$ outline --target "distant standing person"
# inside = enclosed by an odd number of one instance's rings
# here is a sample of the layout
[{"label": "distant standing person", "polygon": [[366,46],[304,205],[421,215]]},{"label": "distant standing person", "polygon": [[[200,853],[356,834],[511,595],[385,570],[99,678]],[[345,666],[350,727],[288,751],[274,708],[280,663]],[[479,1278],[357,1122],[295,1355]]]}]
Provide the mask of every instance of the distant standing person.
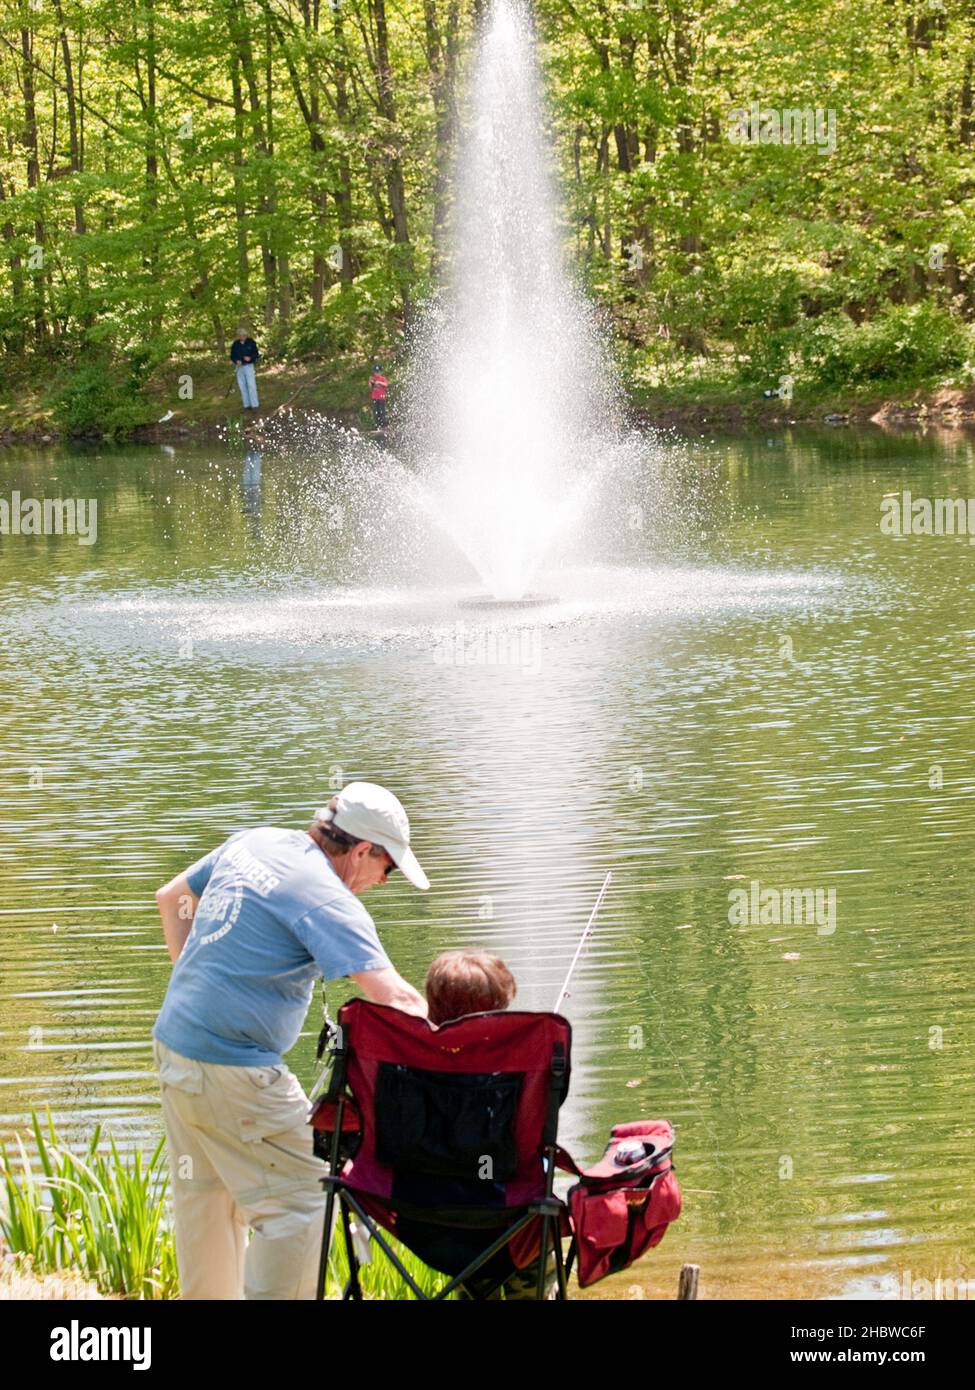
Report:
[{"label": "distant standing person", "polygon": [[242,398],[243,408],[257,410],[259,406],[256,383],[255,365],[259,359],[259,352],[255,341],[249,336],[244,328],[240,328],[231,349],[230,356],[236,368],[237,381]]},{"label": "distant standing person", "polygon": [[370,391],[372,401],[375,425],[377,429],[385,428],[387,423],[386,408],[386,395],[388,387],[388,381],[382,370],[380,365],[376,363],[369,381]]}]

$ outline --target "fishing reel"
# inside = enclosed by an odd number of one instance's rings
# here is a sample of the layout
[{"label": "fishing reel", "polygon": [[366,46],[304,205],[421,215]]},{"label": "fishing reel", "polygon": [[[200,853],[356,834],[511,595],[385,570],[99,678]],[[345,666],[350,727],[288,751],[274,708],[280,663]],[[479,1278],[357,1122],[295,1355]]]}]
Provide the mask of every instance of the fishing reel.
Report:
[{"label": "fishing reel", "polygon": [[322,1064],[309,1094],[311,1105],[323,1087],[328,1091],[329,1087],[326,1083],[330,1079],[337,1052],[341,1045],[341,1029],[329,1016],[325,984],[323,980],[322,985],[322,1001],[323,1019],[316,1046],[315,1060],[317,1064]]},{"label": "fishing reel", "polygon": [[345,1051],[342,1027],[330,1020],[324,983],[322,988],[323,1020],[316,1048],[316,1062],[324,1062],[310,1093],[308,1118],[313,1130],[313,1146],[316,1156],[330,1163],[335,1159],[342,1162],[355,1156],[361,1142],[362,1128],[361,1118],[352,1098],[345,1091]]}]

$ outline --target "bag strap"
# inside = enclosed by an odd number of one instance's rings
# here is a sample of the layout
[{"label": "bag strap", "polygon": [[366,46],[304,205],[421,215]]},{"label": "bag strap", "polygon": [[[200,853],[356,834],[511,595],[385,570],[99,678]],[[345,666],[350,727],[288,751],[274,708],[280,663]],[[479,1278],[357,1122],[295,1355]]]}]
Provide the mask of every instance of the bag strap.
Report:
[{"label": "bag strap", "polygon": [[561,1170],[571,1173],[580,1178],[584,1178],[584,1172],[575,1162],[571,1155],[560,1145],[556,1145],[555,1150],[555,1156],[556,1166]]},{"label": "bag strap", "polygon": [[550,1070],[549,1095],[546,1119],[543,1135],[543,1146],[547,1148],[556,1146],[559,1110],[566,1093],[566,1077],[567,1069],[565,1044],[559,1040],[554,1042]]}]

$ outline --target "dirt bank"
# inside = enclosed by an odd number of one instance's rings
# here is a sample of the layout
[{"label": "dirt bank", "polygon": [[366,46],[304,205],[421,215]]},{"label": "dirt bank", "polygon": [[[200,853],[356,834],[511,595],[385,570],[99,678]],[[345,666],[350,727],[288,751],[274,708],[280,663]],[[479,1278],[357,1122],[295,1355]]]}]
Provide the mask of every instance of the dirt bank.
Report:
[{"label": "dirt bank", "polygon": [[[736,390],[725,393],[645,393],[631,403],[631,418],[641,425],[690,431],[713,426],[731,430],[781,428],[796,424],[904,428],[932,425],[949,428],[975,425],[975,387],[942,387],[887,394],[811,398],[798,395],[788,402]],[[182,403],[158,383],[147,403],[152,418],[114,435],[116,442],[139,443],[221,442],[241,431],[248,436],[267,427],[324,418],[349,428],[371,431],[371,411],[354,381],[333,377],[327,382],[308,369],[279,368],[264,373],[259,381],[262,404],[259,413],[241,411],[235,391],[226,391],[226,375],[199,380],[195,399]],[[55,427],[50,412],[7,409],[0,413],[0,445],[44,446],[70,441],[100,441],[107,435],[96,427],[70,433]],[[396,398],[394,389],[390,407],[391,425],[396,426]]]}]

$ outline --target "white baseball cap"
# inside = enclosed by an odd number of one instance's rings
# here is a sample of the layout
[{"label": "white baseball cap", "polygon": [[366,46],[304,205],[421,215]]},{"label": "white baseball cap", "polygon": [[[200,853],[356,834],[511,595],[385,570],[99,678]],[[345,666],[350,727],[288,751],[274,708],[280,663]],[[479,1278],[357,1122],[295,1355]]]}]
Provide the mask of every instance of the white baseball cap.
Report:
[{"label": "white baseball cap", "polygon": [[316,820],[332,824],[349,835],[382,846],[413,885],[423,891],[429,889],[429,881],[409,846],[410,828],[406,812],[396,796],[378,784],[360,781],[348,784],[338,794],[334,811],[326,806],[316,813]]}]

